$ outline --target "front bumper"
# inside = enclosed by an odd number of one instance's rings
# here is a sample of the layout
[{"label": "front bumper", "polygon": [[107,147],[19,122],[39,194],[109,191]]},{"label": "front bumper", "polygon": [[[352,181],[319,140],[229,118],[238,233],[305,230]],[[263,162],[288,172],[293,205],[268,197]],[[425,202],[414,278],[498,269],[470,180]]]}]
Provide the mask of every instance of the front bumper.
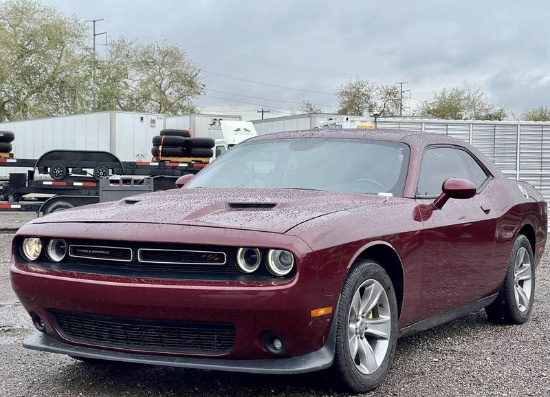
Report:
[{"label": "front bumper", "polygon": [[334,357],[334,329],[331,329],[331,333],[326,344],[320,350],[300,356],[287,358],[270,359],[238,360],[215,358],[205,358],[166,356],[158,356],[102,350],[67,344],[42,333],[36,332],[24,340],[23,346],[30,349],[84,358],[152,365],[223,371],[268,374],[296,374],[317,371],[327,368],[332,364]]}]

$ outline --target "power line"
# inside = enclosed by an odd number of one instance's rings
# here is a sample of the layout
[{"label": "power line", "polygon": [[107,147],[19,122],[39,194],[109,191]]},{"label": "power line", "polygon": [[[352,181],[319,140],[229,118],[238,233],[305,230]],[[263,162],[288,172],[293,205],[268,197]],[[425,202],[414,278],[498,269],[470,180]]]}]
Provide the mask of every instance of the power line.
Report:
[{"label": "power line", "polygon": [[317,94],[321,94],[325,95],[336,96],[334,93],[330,93],[315,91],[301,89],[290,87],[273,84],[261,82],[250,80],[244,79],[223,74],[205,70],[205,72],[206,72],[212,75],[215,75],[240,81],[269,86],[279,88],[287,89],[296,91],[312,93]]},{"label": "power line", "polygon": [[[282,100],[266,98],[240,94],[221,91],[208,88],[207,91],[225,94],[229,95],[233,95],[237,96],[250,98],[263,100],[277,102],[286,103],[290,103],[300,105],[302,105],[302,102],[291,101],[287,100]],[[315,104],[316,106],[325,107],[332,107],[328,105],[323,105]]]},{"label": "power line", "polygon": [[[306,67],[299,65],[294,65],[277,60],[265,58],[259,58],[256,54],[252,55],[205,45],[201,43],[197,43],[192,41],[186,40],[185,44],[188,46],[197,47],[209,51],[215,51],[221,53],[248,59],[254,62],[279,66],[291,69],[309,72],[313,71],[318,73],[327,74],[339,77],[344,77],[342,74],[332,71],[323,70],[318,68]],[[138,29],[130,26],[108,21],[106,22],[112,25],[119,26],[130,30],[129,31],[119,30],[120,32],[125,33],[141,34],[144,37],[152,38],[156,37],[173,40],[175,42],[179,43],[179,40],[173,37],[141,29]]]},{"label": "power line", "polygon": [[[205,97],[222,100],[232,102],[246,104],[248,105],[261,106],[256,103],[241,101],[224,98],[219,97],[215,96],[208,95],[204,95],[204,97]],[[285,107],[275,106],[271,105],[270,107],[272,108],[276,108],[281,109],[286,111],[290,111],[293,110]]]}]

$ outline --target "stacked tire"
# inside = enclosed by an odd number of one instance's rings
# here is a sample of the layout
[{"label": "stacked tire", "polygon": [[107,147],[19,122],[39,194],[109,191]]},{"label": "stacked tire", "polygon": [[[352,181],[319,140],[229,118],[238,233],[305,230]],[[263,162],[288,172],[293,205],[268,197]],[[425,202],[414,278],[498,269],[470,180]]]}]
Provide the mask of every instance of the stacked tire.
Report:
[{"label": "stacked tire", "polygon": [[162,129],[159,136],[153,137],[152,142],[153,146],[151,152],[154,158],[161,160],[166,158],[175,159],[202,158],[209,158],[213,156],[213,147],[216,145],[214,139],[208,138],[193,138],[189,130],[179,129]]},{"label": "stacked tire", "polygon": [[0,131],[0,157],[8,158],[12,156],[11,151],[12,153],[13,147],[12,143],[15,137],[14,133],[10,131]]}]

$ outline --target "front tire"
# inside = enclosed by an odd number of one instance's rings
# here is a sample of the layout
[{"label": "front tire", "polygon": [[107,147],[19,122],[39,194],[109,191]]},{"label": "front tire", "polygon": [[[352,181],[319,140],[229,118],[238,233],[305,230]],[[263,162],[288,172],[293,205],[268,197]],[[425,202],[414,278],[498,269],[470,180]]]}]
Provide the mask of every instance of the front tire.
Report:
[{"label": "front tire", "polygon": [[356,263],[352,268],[345,282],[340,298],[337,314],[337,325],[335,359],[332,368],[347,388],[356,393],[366,392],[374,389],[382,383],[390,368],[395,350],[397,338],[397,303],[392,282],[388,275],[379,264],[371,260],[363,260]]},{"label": "front tire", "polygon": [[489,319],[491,322],[503,324],[521,324],[527,321],[531,312],[534,298],[535,284],[534,256],[529,240],[523,235],[519,235],[515,241],[512,250],[508,263],[507,271],[503,285],[495,301],[485,309]]}]

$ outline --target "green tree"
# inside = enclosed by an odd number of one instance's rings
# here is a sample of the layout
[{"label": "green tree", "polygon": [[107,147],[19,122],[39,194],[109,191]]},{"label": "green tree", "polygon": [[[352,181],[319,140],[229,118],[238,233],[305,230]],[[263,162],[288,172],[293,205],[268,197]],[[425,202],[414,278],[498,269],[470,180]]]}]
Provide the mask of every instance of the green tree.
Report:
[{"label": "green tree", "polygon": [[171,114],[192,113],[198,111],[191,100],[204,93],[205,88],[200,78],[200,67],[189,59],[183,50],[176,46],[159,44],[141,45],[123,38],[111,42],[103,59],[95,57],[90,46],[89,26],[75,18],[64,16],[51,7],[47,7],[34,0],[6,0],[0,9],[0,121],[55,116],[102,110],[121,110]]},{"label": "green tree", "polygon": [[104,59],[98,60],[96,59],[93,73],[95,102],[95,109],[104,111],[113,110],[133,111],[136,110],[136,104],[133,97],[135,82],[132,76],[132,66],[135,56],[133,46],[135,45],[126,38],[121,38],[111,41],[106,48],[106,54]]},{"label": "green tree", "polygon": [[173,115],[177,114],[196,113],[197,109],[191,100],[205,92],[205,85],[200,82],[200,67],[188,58],[185,52],[175,45],[165,46],[156,43],[145,46],[138,46],[135,50],[136,55],[134,59],[133,70],[137,79],[135,83],[134,99],[138,110],[143,111]]},{"label": "green tree", "polygon": [[74,18],[64,16],[51,7],[42,6],[39,2],[30,0],[12,0],[1,3],[0,12],[0,120],[16,120],[77,112],[87,108],[88,100],[85,96],[87,86],[86,82],[87,76],[80,72],[82,57],[86,58],[85,45],[85,26]]},{"label": "green tree", "polygon": [[475,120],[502,120],[506,118],[507,114],[505,108],[495,106],[490,104],[486,95],[479,90],[475,90],[455,88],[451,89],[444,88],[438,92],[435,92],[432,98],[421,103],[417,112],[420,116],[444,119],[449,119],[460,120],[464,119]]},{"label": "green tree", "polygon": [[396,85],[379,85],[377,89],[377,102],[376,109],[380,114],[381,117],[393,116],[402,114],[403,105],[402,100],[401,92]]},{"label": "green tree", "polygon": [[305,100],[304,100],[300,106],[299,111],[303,113],[312,114],[322,113],[322,110],[310,102]]},{"label": "green tree", "polygon": [[338,114],[359,115],[370,115],[377,111],[382,116],[389,116],[401,114],[402,106],[402,99],[400,91],[396,85],[373,84],[363,79],[357,77],[338,87],[336,94],[338,98],[340,107],[338,110]]},{"label": "green tree", "polygon": [[525,111],[520,117],[521,120],[528,121],[534,121],[538,122],[543,121],[550,121],[550,109],[546,106],[540,106],[540,107],[533,109]]},{"label": "green tree", "polygon": [[371,114],[375,110],[377,89],[376,85],[358,77],[356,77],[348,82],[339,86],[336,93],[339,104],[338,114],[342,114],[362,116],[366,114]]}]

